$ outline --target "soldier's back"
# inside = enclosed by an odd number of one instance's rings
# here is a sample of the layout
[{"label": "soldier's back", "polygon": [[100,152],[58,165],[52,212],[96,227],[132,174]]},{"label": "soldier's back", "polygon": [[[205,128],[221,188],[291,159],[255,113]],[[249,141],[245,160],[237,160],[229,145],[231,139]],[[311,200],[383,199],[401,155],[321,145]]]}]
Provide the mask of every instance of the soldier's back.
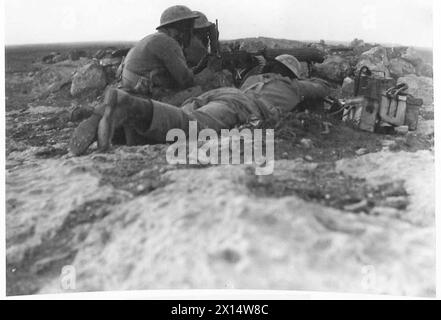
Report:
[{"label": "soldier's back", "polygon": [[172,38],[165,34],[160,32],[155,33],[147,36],[141,40],[131,49],[126,58],[125,63],[125,67],[129,70],[141,76],[146,76],[153,70],[164,68],[164,65],[162,61],[162,55],[165,55],[167,51],[177,51],[181,50],[178,43]]}]

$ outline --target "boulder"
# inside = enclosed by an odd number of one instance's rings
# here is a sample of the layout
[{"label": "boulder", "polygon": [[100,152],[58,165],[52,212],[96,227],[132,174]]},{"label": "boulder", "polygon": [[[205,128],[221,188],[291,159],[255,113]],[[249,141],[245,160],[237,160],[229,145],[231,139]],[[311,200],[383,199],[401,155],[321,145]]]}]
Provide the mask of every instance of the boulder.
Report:
[{"label": "boulder", "polygon": [[409,87],[408,92],[417,98],[423,99],[424,105],[428,105],[433,103],[433,93],[434,95],[433,86],[433,78],[418,76],[414,74],[410,74],[399,78],[397,82],[400,83],[406,83]]},{"label": "boulder", "polygon": [[367,58],[372,59],[373,62],[382,62],[387,65],[388,61],[387,49],[381,46],[377,46],[363,53],[362,56],[366,57]]},{"label": "boulder", "polygon": [[365,45],[365,42],[363,40],[355,38],[350,44],[350,47],[361,47]]},{"label": "boulder", "polygon": [[334,82],[338,83],[342,83],[345,78],[351,73],[351,67],[348,61],[340,56],[335,55],[333,56],[329,56],[322,64],[318,64],[314,66],[313,74],[321,78]]},{"label": "boulder", "polygon": [[122,60],[122,58],[120,57],[116,57],[114,58],[104,58],[100,60],[100,65],[104,67],[115,66],[119,66],[121,64]]},{"label": "boulder", "polygon": [[58,63],[64,61],[68,59],[68,56],[63,54],[62,55],[58,55],[53,58],[53,63]]},{"label": "boulder", "polygon": [[417,128],[417,132],[419,135],[427,137],[434,136],[435,131],[434,126],[434,120],[422,120],[424,121],[420,121]]},{"label": "boulder", "polygon": [[[423,150],[414,153],[400,152],[384,152],[372,153],[358,157],[354,159],[343,159],[336,162],[336,170],[352,177],[366,179],[367,183],[377,187],[395,183],[396,184],[404,183],[404,187],[409,197],[410,202],[402,214],[402,218],[410,223],[422,226],[429,226],[433,225],[435,217],[435,194],[433,190],[435,184],[434,173],[435,168],[434,159],[434,154],[427,150]],[[419,164],[413,166],[408,164]]]},{"label": "boulder", "polygon": [[46,64],[51,64],[55,63],[54,59],[59,56],[61,56],[61,54],[57,52],[53,52],[47,55],[42,58],[42,62]]},{"label": "boulder", "polygon": [[402,47],[397,47],[387,48],[388,54],[389,59],[400,58],[401,58],[402,55],[405,54],[408,48],[409,47],[404,47],[400,46]]},{"label": "boulder", "polygon": [[114,47],[108,47],[99,50],[94,54],[93,58],[100,60],[101,59],[106,58],[110,58],[112,57],[112,53],[118,49]]},{"label": "boulder", "polygon": [[84,66],[77,70],[73,77],[72,82],[71,91],[71,95],[75,97],[93,92],[96,93],[106,87],[107,83],[106,75],[104,70],[101,66],[94,62],[92,62]]},{"label": "boulder", "polygon": [[409,74],[415,74],[416,72],[415,67],[409,62],[401,58],[395,58],[391,60],[390,59],[390,64],[389,68],[391,76],[395,77],[396,78],[402,77]]},{"label": "boulder", "polygon": [[414,48],[410,47],[409,47],[405,53],[401,56],[402,58],[403,59],[407,61],[416,67],[423,63],[423,59],[420,57],[418,53]]},{"label": "boulder", "polygon": [[358,62],[356,66],[357,71],[361,69],[364,66],[366,66],[373,71],[385,73],[385,77],[390,77],[390,73],[387,67],[389,65],[389,61],[386,48],[381,46],[377,46],[367,51],[362,53]]},{"label": "boulder", "polygon": [[430,77],[428,78],[433,78],[433,67],[432,65],[428,63],[423,63],[425,64],[421,64],[417,69],[417,73],[419,76]]},{"label": "boulder", "polygon": [[354,88],[355,82],[352,78],[348,77],[346,77],[343,82],[342,88],[341,90],[341,94],[343,98],[352,97],[354,93]]},{"label": "boulder", "polygon": [[82,59],[77,61],[73,62],[64,61],[59,63],[48,66],[39,71],[35,73],[32,79],[32,94],[41,97],[46,96],[50,94],[58,91],[65,86],[71,83],[73,75],[78,68],[85,64],[87,60]]},{"label": "boulder", "polygon": [[83,50],[73,50],[69,52],[68,56],[71,61],[76,61],[80,59],[82,57],[87,57],[87,52],[86,52]]}]

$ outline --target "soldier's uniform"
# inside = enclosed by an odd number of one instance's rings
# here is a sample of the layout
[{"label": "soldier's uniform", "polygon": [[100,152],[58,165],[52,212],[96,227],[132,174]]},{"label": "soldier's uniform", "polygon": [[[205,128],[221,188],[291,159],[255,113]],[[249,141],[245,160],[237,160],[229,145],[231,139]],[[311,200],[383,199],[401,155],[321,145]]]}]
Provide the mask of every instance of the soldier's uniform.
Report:
[{"label": "soldier's uniform", "polygon": [[[269,73],[250,77],[240,89],[232,88],[221,88],[209,91],[196,98],[189,99],[179,108],[153,100],[153,115],[149,129],[145,131],[135,128],[138,134],[158,142],[165,142],[167,132],[171,129],[178,128],[188,131],[189,121],[197,121],[199,130],[206,128],[211,128],[218,132],[222,129],[230,129],[256,119],[277,119],[281,113],[292,111],[304,100],[323,98],[329,94],[330,88],[326,82],[320,79],[302,80],[292,79],[276,74]],[[146,104],[152,103],[146,100]]]},{"label": "soldier's uniform", "polygon": [[186,59],[188,66],[193,67],[197,65],[201,60],[203,58],[208,54],[208,50],[206,46],[204,45],[200,39],[194,36],[193,36],[190,43],[188,47],[184,49],[184,51]]},{"label": "soldier's uniform", "polygon": [[192,71],[188,66],[181,47],[178,42],[161,31],[144,38],[133,48],[129,52],[124,62],[122,77],[122,82],[123,88],[131,92],[139,94],[159,100],[166,96],[190,87],[194,84],[194,79]]},{"label": "soldier's uniform", "polygon": [[[122,65],[122,87],[130,93],[160,100],[165,100],[170,103],[179,104],[189,97],[200,94],[202,90],[198,87],[182,92],[182,90],[191,87],[194,81],[192,70],[187,66],[183,51],[179,43],[172,37],[168,35],[167,28],[175,26],[179,29],[184,37],[190,34],[195,20],[200,17],[185,6],[177,5],[166,9],[161,16],[160,24],[157,28],[158,32],[148,36],[141,40],[130,51]],[[102,104],[96,108],[91,116],[80,124],[74,131],[69,144],[70,151],[76,155],[83,154],[96,138],[99,123],[104,113],[106,106]]]}]

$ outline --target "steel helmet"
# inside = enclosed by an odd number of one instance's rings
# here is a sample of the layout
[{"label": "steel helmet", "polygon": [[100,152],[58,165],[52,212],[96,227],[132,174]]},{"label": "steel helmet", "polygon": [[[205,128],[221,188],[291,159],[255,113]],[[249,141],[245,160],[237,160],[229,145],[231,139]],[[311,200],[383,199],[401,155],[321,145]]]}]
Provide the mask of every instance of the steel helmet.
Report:
[{"label": "steel helmet", "polygon": [[206,15],[201,12],[197,11],[192,12],[200,17],[195,20],[194,29],[200,29],[207,28],[211,26],[211,24],[206,16]]},{"label": "steel helmet", "polygon": [[284,54],[275,58],[275,60],[281,63],[285,66],[298,78],[300,78],[301,70],[301,65],[300,63],[294,56],[286,54]]},{"label": "steel helmet", "polygon": [[169,8],[165,10],[161,16],[160,21],[160,26],[156,28],[158,29],[180,21],[188,20],[193,19],[197,19],[199,16],[192,11],[187,7],[182,5],[177,5],[175,6],[169,7]]}]

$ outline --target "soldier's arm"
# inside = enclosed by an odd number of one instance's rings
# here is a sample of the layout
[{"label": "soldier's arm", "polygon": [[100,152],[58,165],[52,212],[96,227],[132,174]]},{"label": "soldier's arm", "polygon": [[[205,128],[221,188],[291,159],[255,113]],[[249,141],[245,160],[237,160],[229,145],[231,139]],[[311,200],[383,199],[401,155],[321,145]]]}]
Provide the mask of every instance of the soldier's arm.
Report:
[{"label": "soldier's arm", "polygon": [[159,52],[158,51],[158,56],[164,64],[164,65],[170,73],[173,78],[174,78],[181,88],[187,88],[192,86],[194,82],[194,76],[192,71],[187,65],[182,49],[178,46],[172,43],[173,44],[169,44]]},{"label": "soldier's arm", "polygon": [[331,86],[324,80],[316,78],[313,78],[305,80],[296,80],[292,81],[298,83],[301,95],[307,100],[312,99],[324,98],[331,93]]}]

